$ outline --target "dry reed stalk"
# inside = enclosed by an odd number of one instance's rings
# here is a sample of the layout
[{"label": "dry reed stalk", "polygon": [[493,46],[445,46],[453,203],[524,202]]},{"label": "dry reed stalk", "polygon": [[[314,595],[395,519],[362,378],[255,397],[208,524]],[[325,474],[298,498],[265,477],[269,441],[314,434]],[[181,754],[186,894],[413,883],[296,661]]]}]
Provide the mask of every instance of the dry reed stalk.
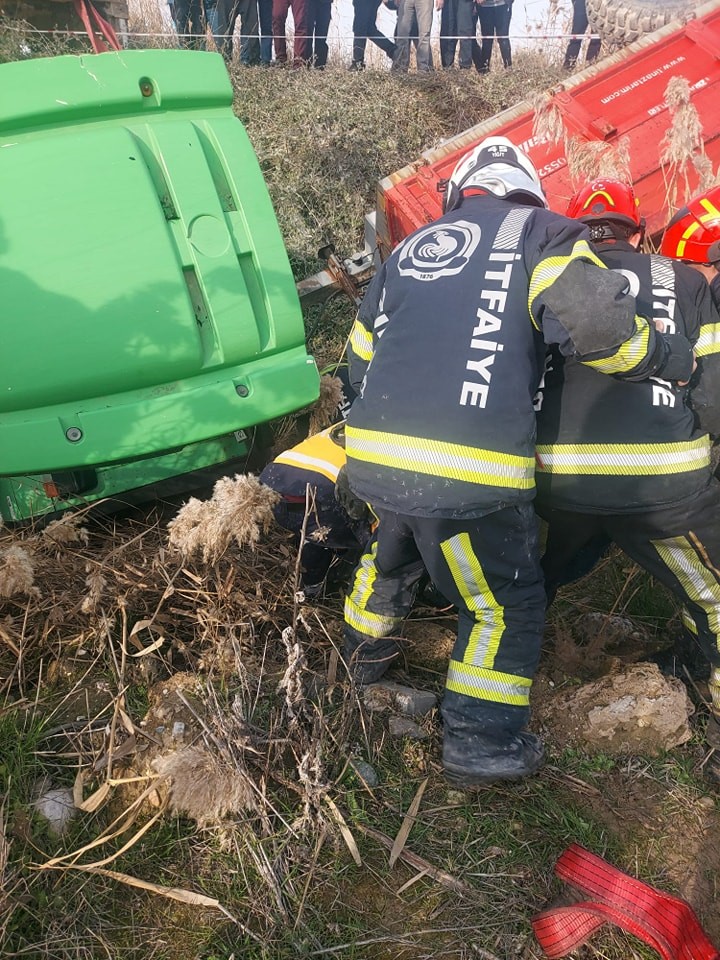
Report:
[{"label": "dry reed stalk", "polygon": [[54,547],[57,553],[61,553],[63,547],[73,544],[87,545],[89,541],[87,528],[79,526],[81,515],[68,513],[61,518],[50,522],[42,531],[40,537],[44,544]]},{"label": "dry reed stalk", "polygon": [[688,80],[681,76],[674,76],[668,82],[665,95],[671,118],[671,123],[660,145],[660,161],[663,166],[666,191],[666,207],[668,218],[676,210],[678,194],[682,191],[682,196],[688,196],[690,192],[689,172],[692,168],[703,178],[708,176],[708,161],[701,159],[705,156],[701,121],[697,110],[691,101],[691,90]]},{"label": "dry reed stalk", "polygon": [[40,597],[40,590],[35,584],[35,569],[31,553],[23,547],[12,545],[0,551],[0,597],[10,597],[20,594],[36,597]]},{"label": "dry reed stalk", "polygon": [[216,483],[210,500],[202,502],[193,497],[182,507],[175,518],[168,523],[168,544],[180,552],[185,562],[199,552],[204,563],[216,563],[226,551],[233,540],[240,546],[247,544],[254,545],[259,541],[261,534],[268,530],[273,520],[272,508],[279,501],[279,495],[259,482],[255,476],[249,475],[222,478]]},{"label": "dry reed stalk", "polygon": [[586,182],[601,178],[615,178],[627,183],[633,182],[630,169],[629,138],[622,137],[614,144],[603,141],[588,141],[570,137],[566,144],[566,155],[570,177],[575,188]]},{"label": "dry reed stalk", "polygon": [[343,391],[342,381],[338,377],[323,375],[320,379],[320,390],[319,397],[311,409],[309,427],[309,434],[313,435],[333,423],[337,417],[338,409],[342,399]]},{"label": "dry reed stalk", "polygon": [[536,95],[531,101],[534,113],[533,120],[533,136],[540,142],[558,143],[566,139],[566,132],[562,113],[552,95],[545,91]]}]

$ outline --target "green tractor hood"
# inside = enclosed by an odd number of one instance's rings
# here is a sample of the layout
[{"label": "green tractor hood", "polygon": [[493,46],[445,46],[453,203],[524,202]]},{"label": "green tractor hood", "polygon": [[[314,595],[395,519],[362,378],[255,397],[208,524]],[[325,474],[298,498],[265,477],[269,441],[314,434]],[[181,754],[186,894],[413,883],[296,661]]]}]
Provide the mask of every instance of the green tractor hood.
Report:
[{"label": "green tractor hood", "polygon": [[302,407],[317,397],[318,373],[305,348],[303,322],[291,270],[261,171],[243,127],[232,113],[232,91],[222,57],[197,51],[151,50],[15,62],[0,66],[0,280],[3,315],[0,354],[0,475],[34,474],[150,457],[266,421]]}]

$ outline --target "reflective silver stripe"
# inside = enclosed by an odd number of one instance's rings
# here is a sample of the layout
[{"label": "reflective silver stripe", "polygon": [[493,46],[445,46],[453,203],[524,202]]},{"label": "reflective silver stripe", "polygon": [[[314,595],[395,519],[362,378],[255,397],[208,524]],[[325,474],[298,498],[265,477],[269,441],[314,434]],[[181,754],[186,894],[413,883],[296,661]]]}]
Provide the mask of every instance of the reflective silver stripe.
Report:
[{"label": "reflective silver stripe", "polygon": [[701,327],[699,336],[695,346],[695,352],[698,357],[704,356],[720,352],[720,324],[708,324]]},{"label": "reflective silver stripe", "polygon": [[391,635],[402,622],[403,618],[395,618],[376,614],[357,606],[350,597],[346,597],[344,608],[345,622],[357,631],[370,637],[379,639]]},{"label": "reflective silver stripe", "polygon": [[717,640],[720,635],[720,585],[714,575],[700,559],[694,547],[684,536],[651,542],[667,567],[677,578],[689,599],[696,603],[703,610],[707,617],[709,630],[713,633]]},{"label": "reflective silver stripe", "polygon": [[489,587],[480,563],[473,550],[469,535],[464,533],[441,543],[441,549],[454,580],[469,609],[475,614],[475,622],[469,635],[462,661],[476,667],[493,668],[499,645],[505,629],[504,608],[498,603]]},{"label": "reflective silver stripe", "polygon": [[683,443],[638,445],[620,444],[567,445],[561,444],[537,446],[537,464],[539,472],[555,473],[622,474],[635,472],[642,475],[658,473],[676,473],[702,469],[710,464],[710,442],[708,437],[703,437],[698,440]]},{"label": "reflective silver stripe", "polygon": [[468,482],[528,489],[534,485],[534,463],[533,459],[466,446],[414,437],[347,427],[346,432],[346,454],[350,458],[421,473],[461,480]]},{"label": "reflective silver stripe", "polygon": [[293,463],[300,466],[313,468],[326,475],[329,475],[329,479],[336,480],[341,468],[327,461],[311,457],[293,450],[288,450],[276,458],[276,462],[285,463]]},{"label": "reflective silver stripe", "polygon": [[451,659],[447,679],[447,689],[475,698],[518,706],[528,706],[529,697],[532,680],[523,677],[475,667]]}]

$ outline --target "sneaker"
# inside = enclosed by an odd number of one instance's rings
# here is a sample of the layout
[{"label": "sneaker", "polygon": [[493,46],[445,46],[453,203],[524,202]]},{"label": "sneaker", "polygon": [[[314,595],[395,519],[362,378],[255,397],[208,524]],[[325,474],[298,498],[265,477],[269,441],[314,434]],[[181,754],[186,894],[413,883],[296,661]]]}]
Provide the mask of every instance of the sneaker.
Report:
[{"label": "sneaker", "polygon": [[544,745],[538,736],[524,730],[503,743],[480,736],[458,739],[446,736],[443,746],[443,766],[446,779],[451,785],[460,789],[472,789],[492,784],[498,781],[515,781],[534,774],[541,768],[545,760]]}]

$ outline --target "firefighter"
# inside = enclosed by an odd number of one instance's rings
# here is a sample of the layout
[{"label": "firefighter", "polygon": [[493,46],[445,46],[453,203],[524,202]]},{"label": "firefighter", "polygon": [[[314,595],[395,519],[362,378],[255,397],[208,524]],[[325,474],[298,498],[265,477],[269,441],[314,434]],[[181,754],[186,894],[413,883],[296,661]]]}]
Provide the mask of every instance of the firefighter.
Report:
[{"label": "firefighter", "polygon": [[[661,243],[661,253],[670,258],[682,261],[702,274],[710,285],[710,291],[716,309],[720,311],[720,187],[714,187],[708,191],[694,196],[671,220],[665,229]],[[692,392],[693,409],[702,411],[706,421],[715,407],[713,384],[720,378],[720,325],[705,325],[695,348],[702,375]],[[720,421],[716,420],[708,424],[708,431],[716,438],[720,435]]]},{"label": "firefighter", "polygon": [[351,504],[341,505],[335,497],[335,485],[338,474],[345,463],[344,438],[344,423],[340,422],[321,431],[281,454],[261,472],[259,480],[283,496],[274,509],[274,516],[280,526],[294,533],[301,550],[300,586],[307,600],[321,595],[330,569],[336,559],[344,559],[347,564],[354,565],[370,535],[372,516],[366,505],[357,499]]},{"label": "firefighter", "polygon": [[600,372],[634,379],[661,376],[670,381],[689,379],[693,352],[684,336],[663,335],[637,314],[626,278],[605,269],[590,248],[588,228],[548,210],[538,175],[528,157],[504,137],[488,137],[459,161],[446,185],[443,216],[406,238],[380,268],[368,289],[350,336],[350,380],[359,394],[349,413],[346,431],[347,475],[353,493],[370,504],[380,522],[357,567],[345,606],[344,656],[356,683],[376,681],[399,654],[398,636],[424,565],[436,586],[458,609],[458,635],[450,660],[443,703],[443,764],[447,778],[463,789],[534,773],[543,761],[542,741],[527,730],[530,689],[538,660],[544,621],[545,602],[533,506],[535,418],[533,399],[542,375],[546,343],[554,343]]},{"label": "firefighter", "polygon": [[355,395],[350,383],[347,363],[327,367],[320,374],[337,378],[340,388],[337,406],[330,414],[331,425],[278,455],[260,474],[259,481],[282,495],[274,510],[275,519],[281,527],[294,533],[301,555],[300,586],[308,600],[321,595],[330,569],[335,561],[342,560],[352,568],[370,535],[372,518],[367,505],[353,498],[342,506],[335,494],[335,486],[339,472],[346,462],[344,446],[344,421]]},{"label": "firefighter", "polygon": [[[709,284],[715,308],[720,310],[720,187],[715,187],[692,197],[670,221],[665,229],[661,243],[661,253],[670,258],[680,260],[701,273]],[[693,407],[699,410],[712,410],[715,385],[720,379],[720,321],[713,326],[705,324],[695,348],[702,374],[701,380],[692,391]],[[709,688],[712,702],[712,710],[706,733],[707,741],[714,749],[712,761],[705,767],[714,780],[720,780],[720,666],[717,658],[713,656]],[[698,635],[698,623],[691,616],[684,621],[691,635]],[[720,424],[716,422],[709,427],[716,440],[720,435]],[[715,578],[720,577],[720,573],[714,569]]]},{"label": "firefighter", "polygon": [[[546,550],[542,563],[550,597],[561,580],[568,561],[594,538],[605,535],[679,597],[691,615],[687,619],[705,656],[706,676],[711,662],[717,690],[720,694],[720,579],[720,483],[712,476],[710,434],[717,432],[720,412],[720,380],[703,383],[702,357],[705,344],[717,340],[719,318],[705,280],[691,268],[662,256],[640,253],[644,227],[631,185],[605,178],[584,185],[571,200],[566,214],[588,226],[598,255],[609,269],[629,280],[640,314],[650,318],[658,329],[673,335],[684,335],[696,348],[701,363],[689,384],[660,371],[652,378],[636,382],[601,376],[597,369],[550,348],[543,384],[537,399],[538,417],[536,457],[537,510],[549,522]],[[704,388],[704,401],[693,409],[695,393]]]}]

